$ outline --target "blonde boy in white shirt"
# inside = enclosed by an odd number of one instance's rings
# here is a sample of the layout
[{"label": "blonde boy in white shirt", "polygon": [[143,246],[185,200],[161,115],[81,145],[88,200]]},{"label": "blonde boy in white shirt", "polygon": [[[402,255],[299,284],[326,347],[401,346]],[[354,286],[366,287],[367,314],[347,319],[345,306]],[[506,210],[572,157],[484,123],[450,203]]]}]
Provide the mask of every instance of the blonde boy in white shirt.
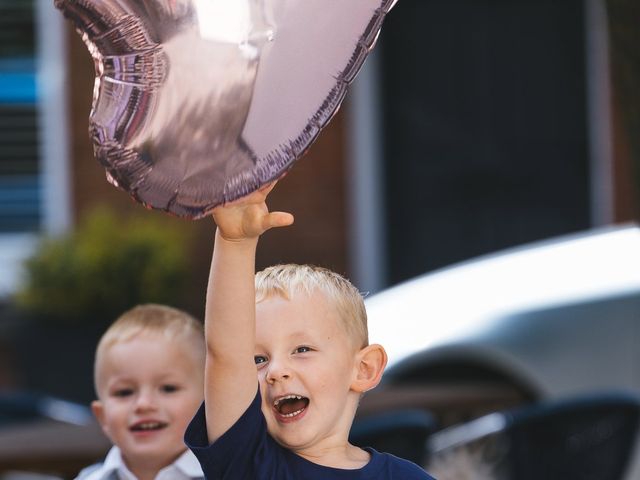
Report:
[{"label": "blonde boy in white shirt", "polygon": [[100,340],[96,352],[94,378],[98,399],[92,403],[92,409],[104,432],[114,445],[103,463],[83,470],[76,480],[180,480],[203,479],[202,470],[192,453],[187,450],[183,438],[186,427],[203,399],[205,344],[202,324],[186,313],[170,307],[151,304],[136,307],[123,314],[107,331]]}]

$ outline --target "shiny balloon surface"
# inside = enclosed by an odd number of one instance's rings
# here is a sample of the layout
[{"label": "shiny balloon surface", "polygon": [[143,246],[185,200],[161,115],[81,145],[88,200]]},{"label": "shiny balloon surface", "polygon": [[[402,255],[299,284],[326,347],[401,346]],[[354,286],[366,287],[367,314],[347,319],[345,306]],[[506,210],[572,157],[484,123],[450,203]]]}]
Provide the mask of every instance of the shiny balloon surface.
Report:
[{"label": "shiny balloon surface", "polygon": [[383,18],[397,0],[55,0],[55,4],[74,24],[94,59],[96,75],[89,129],[96,157],[105,168],[108,180],[146,206],[190,218],[201,218],[216,206],[247,194],[283,174],[306,150],[335,113],[353,79],[376,40]]}]

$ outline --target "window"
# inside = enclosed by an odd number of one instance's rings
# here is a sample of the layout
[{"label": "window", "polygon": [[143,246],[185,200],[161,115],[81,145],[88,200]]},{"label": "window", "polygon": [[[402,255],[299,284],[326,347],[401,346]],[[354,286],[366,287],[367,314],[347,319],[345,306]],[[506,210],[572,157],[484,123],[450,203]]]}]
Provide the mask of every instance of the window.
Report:
[{"label": "window", "polygon": [[48,0],[0,0],[0,297],[12,292],[18,281],[22,261],[33,249],[37,234],[44,232],[54,233],[67,228],[69,212],[66,161],[66,147],[64,79],[64,54],[62,17]]},{"label": "window", "polygon": [[6,0],[0,4],[0,200],[0,233],[38,231],[40,226],[40,202],[36,89],[36,77],[34,21],[32,2],[26,1]]},{"label": "window", "polygon": [[552,1],[405,0],[389,17],[381,38],[385,163],[389,279],[392,284],[450,264],[505,248],[591,227],[591,177],[589,141],[585,5],[583,0]]}]

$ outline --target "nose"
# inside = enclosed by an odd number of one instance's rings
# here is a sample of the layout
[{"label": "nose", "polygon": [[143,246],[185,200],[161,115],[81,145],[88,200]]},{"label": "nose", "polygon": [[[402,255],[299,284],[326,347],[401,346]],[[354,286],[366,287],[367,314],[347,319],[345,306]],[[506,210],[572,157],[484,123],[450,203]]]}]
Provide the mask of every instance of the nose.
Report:
[{"label": "nose", "polygon": [[142,412],[151,411],[156,408],[156,403],[155,396],[152,391],[143,390],[145,391],[140,391],[136,399],[135,406],[136,412]]},{"label": "nose", "polygon": [[291,370],[287,362],[279,359],[277,360],[272,358],[269,362],[267,369],[266,375],[265,375],[267,383],[272,384],[279,381],[287,380],[291,378],[292,374]]}]

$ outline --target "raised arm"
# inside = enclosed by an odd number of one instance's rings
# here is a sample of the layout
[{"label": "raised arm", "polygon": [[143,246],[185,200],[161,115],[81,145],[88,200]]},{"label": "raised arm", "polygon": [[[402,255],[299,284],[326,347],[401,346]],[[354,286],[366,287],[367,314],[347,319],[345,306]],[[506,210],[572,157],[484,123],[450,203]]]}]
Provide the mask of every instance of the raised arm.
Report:
[{"label": "raised arm", "polygon": [[254,358],[255,336],[255,290],[254,283],[256,246],[260,235],[271,228],[293,224],[293,216],[283,212],[269,212],[265,202],[267,196],[274,186],[274,182],[248,196],[229,204],[214,209],[213,214],[217,227],[206,301],[205,328],[207,347],[207,356],[205,374],[205,402],[208,439],[213,442],[229,429],[240,417],[250,404],[256,394],[258,382]]}]

